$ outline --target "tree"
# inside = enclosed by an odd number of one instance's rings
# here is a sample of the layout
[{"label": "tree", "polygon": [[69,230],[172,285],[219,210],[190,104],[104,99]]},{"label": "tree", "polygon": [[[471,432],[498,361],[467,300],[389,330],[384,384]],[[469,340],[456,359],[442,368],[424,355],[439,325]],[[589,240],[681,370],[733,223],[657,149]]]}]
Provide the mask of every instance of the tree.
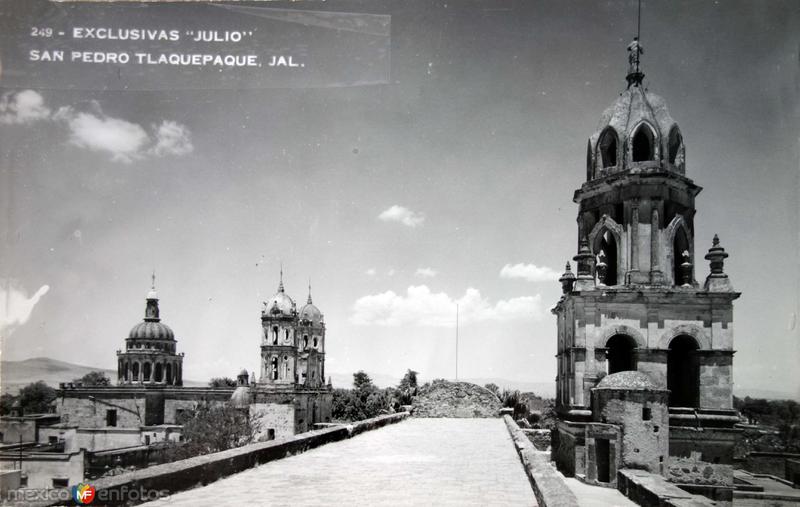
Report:
[{"label": "tree", "polygon": [[210,380],[208,385],[212,388],[232,387],[236,387],[237,383],[235,380],[228,377],[215,377]]},{"label": "tree", "polygon": [[364,391],[374,389],[375,387],[369,375],[362,370],[360,370],[353,374],[353,386],[356,391]]},{"label": "tree", "polygon": [[74,379],[74,383],[81,383],[85,386],[110,386],[111,382],[110,378],[101,371],[93,371],[86,374],[82,377],[78,379]]},{"label": "tree", "polygon": [[417,375],[419,373],[409,368],[398,386],[397,393],[397,405],[410,405],[413,401],[413,397],[417,395],[418,390]]},{"label": "tree", "polygon": [[37,381],[26,386],[21,389],[18,396],[23,414],[42,413],[46,413],[51,411],[50,403],[56,398],[56,394],[55,390],[42,381]]},{"label": "tree", "polygon": [[239,409],[230,404],[213,404],[203,403],[197,407],[192,417],[186,420],[183,426],[182,433],[185,444],[175,448],[176,459],[221,451],[245,445],[255,441],[261,426],[256,417],[250,415],[247,409]]},{"label": "tree", "polygon": [[0,416],[9,415],[14,404],[17,398],[9,393],[5,393],[0,396]]},{"label": "tree", "polygon": [[410,369],[408,369],[406,373],[402,379],[398,387],[402,391],[411,390],[416,391],[418,386],[417,379],[418,372]]},{"label": "tree", "polygon": [[499,386],[493,383],[489,383],[484,386],[487,390],[488,390],[495,394],[499,399],[500,396],[500,390]]}]

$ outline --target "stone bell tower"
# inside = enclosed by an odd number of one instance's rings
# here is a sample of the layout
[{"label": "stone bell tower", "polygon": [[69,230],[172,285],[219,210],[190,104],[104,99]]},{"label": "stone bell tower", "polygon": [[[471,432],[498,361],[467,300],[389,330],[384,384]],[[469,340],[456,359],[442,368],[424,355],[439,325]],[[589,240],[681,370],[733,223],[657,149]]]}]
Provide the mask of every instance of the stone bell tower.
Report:
[{"label": "stone bell tower", "polygon": [[701,285],[696,279],[696,259],[694,237],[695,199],[702,189],[686,176],[685,144],[679,127],[669,114],[664,100],[644,87],[638,59],[642,51],[637,42],[635,64],[627,74],[628,87],[601,116],[598,127],[588,140],[586,182],[575,192],[573,200],[578,204],[576,274],[568,264],[562,279],[563,295],[553,310],[558,322],[558,368],[556,401],[559,423],[554,438],[554,457],[562,471],[585,476],[585,427],[592,419],[592,391],[606,375],[634,370],[648,375],[656,388],[669,390],[669,455],[675,458],[692,458],[723,468],[729,478],[737,417],[732,405],[733,301],[738,297],[722,267],[726,255],[716,236],[706,257],[711,263],[711,273]]}]

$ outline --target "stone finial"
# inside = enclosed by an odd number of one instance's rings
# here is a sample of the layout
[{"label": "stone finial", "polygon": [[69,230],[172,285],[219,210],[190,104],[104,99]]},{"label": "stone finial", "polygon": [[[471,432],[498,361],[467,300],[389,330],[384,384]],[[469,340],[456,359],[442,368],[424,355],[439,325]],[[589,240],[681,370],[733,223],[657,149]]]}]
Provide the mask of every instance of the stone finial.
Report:
[{"label": "stone finial", "polygon": [[603,250],[601,250],[597,257],[596,271],[599,283],[605,286],[605,282],[608,270],[608,265],[606,262],[607,258]]},{"label": "stone finial", "polygon": [[728,256],[724,248],[720,245],[719,236],[715,234],[712,242],[712,246],[704,258],[710,262],[710,273],[705,282],[704,289],[710,291],[732,291],[733,289],[728,277],[724,272],[724,261]]},{"label": "stone finial", "polygon": [[565,271],[559,279],[562,286],[562,292],[565,294],[569,293],[572,291],[576,278],[574,274],[571,270],[570,262],[566,262]]},{"label": "stone finial", "polygon": [[682,253],[683,262],[680,265],[680,282],[683,287],[692,287],[692,271],[693,265],[691,261],[691,255],[688,250],[684,250]]},{"label": "stone finial", "polygon": [[589,248],[587,239],[584,236],[580,241],[578,253],[572,259],[577,262],[577,282],[576,286],[578,290],[585,290],[592,289],[594,285],[593,267],[594,257]]}]

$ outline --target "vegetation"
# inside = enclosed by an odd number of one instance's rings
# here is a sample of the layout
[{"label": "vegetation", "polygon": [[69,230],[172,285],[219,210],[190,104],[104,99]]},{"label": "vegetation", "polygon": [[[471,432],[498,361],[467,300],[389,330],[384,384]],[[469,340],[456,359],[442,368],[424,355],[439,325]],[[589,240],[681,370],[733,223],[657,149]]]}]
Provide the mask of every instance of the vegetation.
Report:
[{"label": "vegetation", "polygon": [[101,371],[93,371],[86,374],[82,377],[72,381],[77,384],[79,383],[85,386],[110,386],[111,382],[110,378]]},{"label": "vegetation", "polygon": [[0,415],[9,415],[13,407],[18,403],[22,414],[50,413],[52,410],[51,403],[56,399],[56,391],[52,388],[42,381],[37,381],[26,386],[19,390],[19,394],[15,396],[7,393],[0,396]]},{"label": "vegetation", "polygon": [[746,420],[749,424],[758,425],[758,429],[747,429],[737,447],[736,454],[741,456],[750,451],[800,452],[800,404],[793,400],[769,400],[746,397],[743,399],[734,397],[734,406]]},{"label": "vegetation", "polygon": [[382,414],[395,412],[403,405],[410,405],[419,390],[417,377],[418,372],[408,369],[406,373],[396,388],[391,387],[382,389],[374,385],[368,374],[363,371],[356,372],[353,376],[353,389],[338,388],[333,390],[333,397],[332,416],[334,420],[343,421],[356,421],[374,417]]},{"label": "vegetation", "polygon": [[238,383],[234,379],[227,377],[214,377],[208,383],[209,387],[213,388],[236,387]]},{"label": "vegetation", "polygon": [[239,409],[229,404],[219,405],[201,404],[192,415],[184,419],[182,434],[184,442],[172,448],[173,453],[172,460],[183,459],[188,457],[222,451],[255,442],[260,430],[260,424],[256,417],[249,415],[247,409]]},{"label": "vegetation", "polygon": [[389,412],[391,399],[387,390],[382,390],[373,384],[368,374],[363,371],[358,371],[353,376],[353,389],[334,389],[333,396],[332,416],[334,420],[356,421],[374,417],[380,414]]}]

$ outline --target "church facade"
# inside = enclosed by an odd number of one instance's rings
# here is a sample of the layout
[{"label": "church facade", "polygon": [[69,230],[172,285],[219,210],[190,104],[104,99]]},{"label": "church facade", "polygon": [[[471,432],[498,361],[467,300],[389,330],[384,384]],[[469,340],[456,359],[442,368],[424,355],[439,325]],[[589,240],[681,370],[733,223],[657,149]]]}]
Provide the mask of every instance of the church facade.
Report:
[{"label": "church facade", "polygon": [[[286,437],[313,429],[316,423],[331,422],[332,387],[324,381],[325,329],[323,314],[312,302],[309,288],[308,302],[298,312],[294,301],[285,293],[281,279],[279,290],[264,306],[261,317],[263,329],[260,346],[260,378],[249,377],[246,370],[238,375],[238,387],[185,386],[183,376],[184,353],[179,351],[173,330],[161,320],[158,296],[154,287],[147,293],[144,320],[133,326],[125,340],[125,348],[117,351],[117,385],[103,386],[86,386],[74,383],[62,383],[57,391],[56,409],[61,419],[60,426],[64,436],[89,431],[94,435],[87,449],[93,451],[149,443],[159,439],[159,435],[177,432],[162,430],[177,427],[202,404],[232,404],[240,409],[245,409],[258,419],[265,439]],[[131,429],[137,429],[139,434],[132,436]]]},{"label": "church facade", "polygon": [[[638,48],[628,76],[628,88],[606,109],[587,146],[586,180],[573,196],[578,206],[576,272],[568,265],[561,279],[563,295],[552,311],[557,317],[558,340],[557,351],[556,406],[559,419],[553,442],[553,458],[564,473],[613,485],[615,477],[607,472],[609,465],[624,466],[624,457],[640,451],[636,441],[624,438],[625,427],[637,427],[649,420],[648,448],[658,455],[649,457],[647,468],[677,482],[695,482],[693,477],[684,477],[671,466],[688,460],[712,471],[702,484],[731,486],[733,448],[738,432],[733,426],[739,420],[733,406],[733,302],[738,296],[723,268],[727,254],[715,236],[705,257],[710,264],[710,273],[700,282],[697,278],[698,255],[695,249],[695,199],[702,189],[687,176],[686,151],[680,129],[668,112],[665,100],[643,87]],[[597,425],[610,424],[610,414],[599,413],[597,399],[605,400],[611,391],[626,403],[637,400],[641,407],[616,418],[617,430],[599,434]],[[625,375],[602,381],[621,372],[638,372],[650,380]],[[655,413],[663,414],[668,424],[652,422]],[[624,379],[640,379],[626,392]],[[667,409],[661,410],[662,397]]]}]

